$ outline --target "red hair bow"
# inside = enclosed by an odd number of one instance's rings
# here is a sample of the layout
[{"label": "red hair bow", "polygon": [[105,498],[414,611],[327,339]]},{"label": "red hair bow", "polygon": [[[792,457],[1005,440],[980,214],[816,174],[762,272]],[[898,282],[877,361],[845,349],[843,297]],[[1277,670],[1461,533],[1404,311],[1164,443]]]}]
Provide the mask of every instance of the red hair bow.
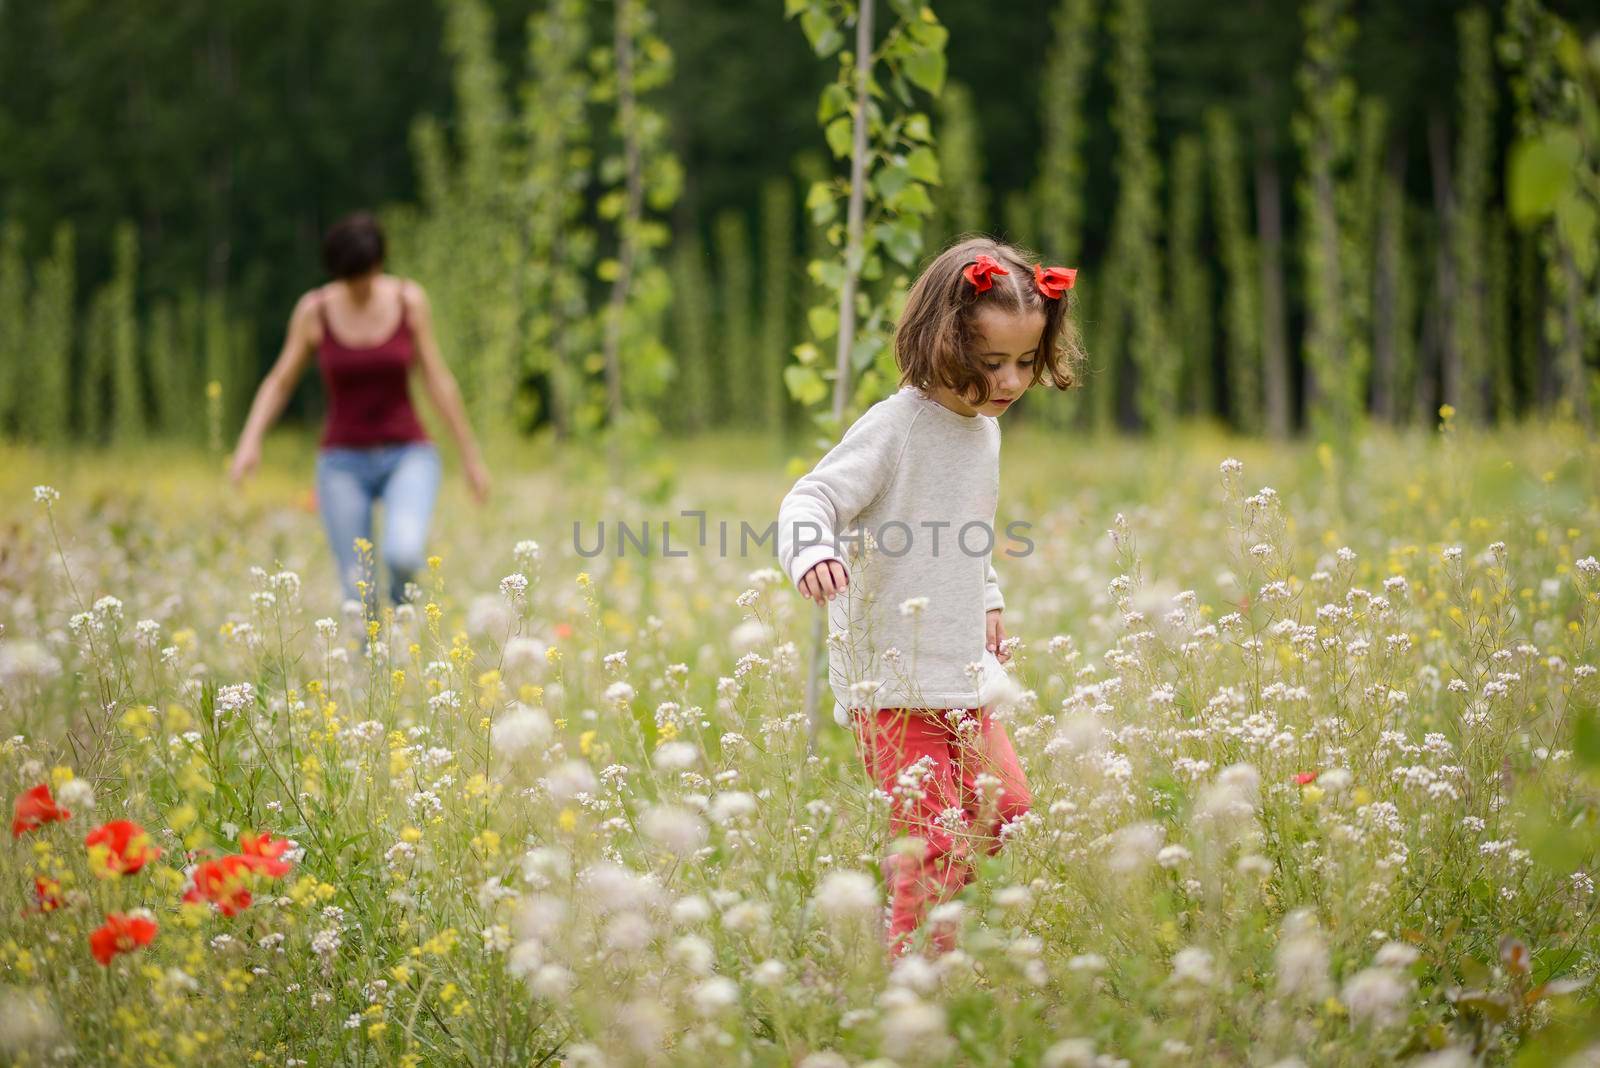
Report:
[{"label": "red hair bow", "polygon": [[962,277],[972,284],[976,292],[983,293],[992,287],[992,275],[1008,275],[1009,271],[988,255],[979,255],[974,262],[966,266],[962,272]]},{"label": "red hair bow", "polygon": [[1041,294],[1050,299],[1058,299],[1074,286],[1077,270],[1073,268],[1051,267],[1042,267],[1035,264],[1034,271],[1036,285]]}]

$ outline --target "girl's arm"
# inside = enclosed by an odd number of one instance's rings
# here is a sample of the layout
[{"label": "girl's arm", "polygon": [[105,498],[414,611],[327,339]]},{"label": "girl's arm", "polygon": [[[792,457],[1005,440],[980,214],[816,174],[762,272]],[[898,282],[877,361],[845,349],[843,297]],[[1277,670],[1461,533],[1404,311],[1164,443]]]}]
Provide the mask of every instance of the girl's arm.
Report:
[{"label": "girl's arm", "polygon": [[429,302],[424,289],[418,284],[403,283],[417,339],[424,385],[432,403],[445,420],[460,452],[471,490],[480,504],[487,500],[490,488],[490,478],[475,441],[456,381],[441,355],[434,333]]},{"label": "girl's arm", "polygon": [[1005,604],[998,582],[998,577],[991,560],[986,566],[986,578],[983,604],[986,611],[1003,610]]},{"label": "girl's arm", "polygon": [[[801,593],[819,601],[848,584],[850,574],[836,545],[839,535],[890,485],[906,441],[905,427],[892,405],[882,402],[872,406],[846,430],[840,441],[789,491],[779,507],[777,541],[779,562]],[[818,565],[829,561],[825,583],[820,573],[807,583],[806,576]]]},{"label": "girl's arm", "polygon": [[990,561],[986,566],[986,579],[984,595],[984,602],[986,626],[986,644],[988,649],[995,654],[1000,663],[1006,663],[1011,655],[1002,648],[1006,636],[1001,617],[1004,606],[1004,601],[1000,591],[997,574]]},{"label": "girl's arm", "polygon": [[315,314],[315,296],[310,291],[301,297],[291,314],[284,344],[274,365],[258,388],[232,458],[229,476],[235,485],[240,484],[259,464],[262,440],[266,431],[281,413],[310,360],[312,351],[311,324]]}]

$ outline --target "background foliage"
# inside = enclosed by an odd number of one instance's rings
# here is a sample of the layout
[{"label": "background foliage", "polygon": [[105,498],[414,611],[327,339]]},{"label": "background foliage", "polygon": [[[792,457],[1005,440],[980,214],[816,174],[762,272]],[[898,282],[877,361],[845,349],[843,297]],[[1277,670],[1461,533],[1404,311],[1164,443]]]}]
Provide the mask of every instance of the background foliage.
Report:
[{"label": "background foliage", "polygon": [[[1577,3],[1238,4],[1018,0],[999,18],[982,5],[936,4],[941,69],[922,75],[941,176],[921,235],[926,249],[972,228],[1003,234],[1085,269],[1078,296],[1092,363],[1086,399],[1043,398],[1020,416],[1057,424],[1158,428],[1176,417],[1215,417],[1245,431],[1349,428],[1351,410],[1394,422],[1430,420],[1441,401],[1478,420],[1560,409],[1587,421],[1594,386],[1596,181],[1596,16]],[[150,432],[231,438],[298,293],[319,282],[318,234],[343,211],[377,205],[395,225],[393,261],[433,290],[448,355],[461,377],[480,419],[568,432],[599,416],[587,391],[603,366],[607,212],[614,208],[616,137],[606,99],[613,7],[513,0],[441,5],[262,3],[98,6],[64,1],[0,5],[0,391],[0,430],[29,438],[104,442]],[[641,404],[675,432],[727,425],[800,426],[780,377],[796,346],[819,339],[802,310],[821,299],[804,269],[826,247],[805,201],[813,182],[843,173],[828,161],[829,72],[780,5],[663,0],[650,6],[664,66],[653,93],[660,143],[647,241],[671,244],[634,290],[644,329],[621,347],[640,365]],[[316,385],[303,390],[291,415],[315,421],[322,405]],[[896,15],[884,4],[877,40],[889,44]]]}]

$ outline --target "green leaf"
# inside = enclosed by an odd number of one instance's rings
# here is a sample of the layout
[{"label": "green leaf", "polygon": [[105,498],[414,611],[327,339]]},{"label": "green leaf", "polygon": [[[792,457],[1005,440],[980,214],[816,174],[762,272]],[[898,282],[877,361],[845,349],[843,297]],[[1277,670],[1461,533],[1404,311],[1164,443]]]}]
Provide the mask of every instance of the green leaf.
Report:
[{"label": "green leaf", "polygon": [[850,355],[850,362],[853,372],[858,373],[870,367],[883,345],[882,340],[872,335],[862,335],[854,341]]},{"label": "green leaf", "polygon": [[1579,763],[1590,768],[1600,769],[1600,716],[1593,707],[1577,708],[1577,715],[1574,723],[1573,752]]},{"label": "green leaf", "polygon": [[895,197],[912,180],[912,175],[904,164],[892,164],[879,169],[875,176],[872,184],[879,196],[887,201]]},{"label": "green leaf", "polygon": [[818,120],[819,124],[825,124],[837,116],[848,112],[851,101],[850,94],[846,86],[837,81],[825,87],[819,99]]},{"label": "green leaf", "polygon": [[899,67],[892,67],[889,82],[890,87],[901,106],[908,109],[915,105],[911,89]]},{"label": "green leaf", "polygon": [[888,202],[889,207],[896,212],[903,212],[921,216],[931,214],[934,210],[934,205],[927,192],[926,187],[920,183],[912,183],[907,186]]},{"label": "green leaf", "polygon": [[928,143],[932,141],[932,130],[928,116],[920,111],[906,117],[904,127],[904,135],[906,139]]},{"label": "green leaf", "polygon": [[827,396],[827,387],[814,368],[791,363],[784,370],[785,384],[791,396],[803,407],[809,407],[818,403]]},{"label": "green leaf", "polygon": [[808,323],[813,337],[819,340],[825,340],[833,336],[837,331],[839,324],[839,318],[837,310],[830,306],[818,306],[810,309],[808,313]]},{"label": "green leaf", "polygon": [[845,273],[845,266],[837,260],[831,259],[824,261],[819,261],[814,276],[817,283],[830,290],[837,291],[843,284]]},{"label": "green leaf", "polygon": [[943,51],[948,40],[949,31],[935,19],[919,19],[908,24],[908,33],[913,40],[928,48]]},{"label": "green leaf", "polygon": [[801,27],[817,56],[825,58],[842,46],[844,40],[843,35],[822,6],[814,6],[807,9],[801,17]]},{"label": "green leaf", "polygon": [[1580,78],[1583,67],[1583,54],[1582,41],[1570,27],[1562,25],[1559,31],[1559,37],[1554,51],[1557,59],[1564,71],[1573,78]]},{"label": "green leaf", "polygon": [[1597,213],[1591,202],[1581,195],[1566,195],[1556,204],[1555,213],[1557,231],[1572,252],[1575,266],[1584,278],[1592,277],[1597,257],[1596,236]]},{"label": "green leaf", "polygon": [[1497,1024],[1502,1022],[1510,1015],[1511,1007],[1508,995],[1484,990],[1466,990],[1456,995],[1454,999],[1456,1006],[1460,1009],[1480,1015],[1491,1022]]},{"label": "green leaf", "polygon": [[912,83],[934,95],[939,94],[942,88],[946,71],[946,58],[941,49],[923,48],[911,56],[905,63],[905,73]]},{"label": "green leaf", "polygon": [[825,127],[825,136],[833,155],[837,158],[845,158],[850,154],[852,143],[852,119],[848,116],[842,116],[835,119]]},{"label": "green leaf", "polygon": [[898,226],[881,225],[874,230],[878,240],[892,258],[903,266],[912,267],[921,249],[921,236],[918,229]]},{"label": "green leaf", "polygon": [[1516,224],[1525,228],[1549,215],[1571,186],[1582,149],[1577,138],[1569,129],[1554,129],[1537,138],[1525,138],[1513,146],[1508,164],[1508,197],[1510,213]]},{"label": "green leaf", "polygon": [[928,147],[918,147],[907,156],[906,165],[912,177],[920,181],[931,184],[940,184],[940,170],[937,155]]}]

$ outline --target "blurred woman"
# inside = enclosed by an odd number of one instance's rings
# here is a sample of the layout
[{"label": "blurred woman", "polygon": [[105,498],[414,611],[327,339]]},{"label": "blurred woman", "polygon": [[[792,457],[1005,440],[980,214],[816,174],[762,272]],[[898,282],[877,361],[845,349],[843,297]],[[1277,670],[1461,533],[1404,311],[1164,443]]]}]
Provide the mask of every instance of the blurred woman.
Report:
[{"label": "blurred woman", "polygon": [[[411,406],[409,372],[420,367],[424,388],[454,437],[472,493],[480,504],[487,500],[491,481],[473,436],[455,379],[439,354],[426,293],[418,283],[383,273],[385,239],[378,222],[362,211],[341,219],[328,230],[323,245],[324,264],[334,281],[301,295],[292,313],[283,350],[256,393],[231,463],[230,477],[237,486],[259,464],[263,435],[284,408],[314,351],[329,401],[314,472],[318,505],[346,599],[357,599],[364,568],[356,542],[372,538],[373,506],[381,500],[385,511],[381,559],[388,572],[389,600],[402,603],[406,585],[425,563],[426,541],[440,476],[440,456]],[[376,617],[375,573],[361,597],[368,618]]]}]

